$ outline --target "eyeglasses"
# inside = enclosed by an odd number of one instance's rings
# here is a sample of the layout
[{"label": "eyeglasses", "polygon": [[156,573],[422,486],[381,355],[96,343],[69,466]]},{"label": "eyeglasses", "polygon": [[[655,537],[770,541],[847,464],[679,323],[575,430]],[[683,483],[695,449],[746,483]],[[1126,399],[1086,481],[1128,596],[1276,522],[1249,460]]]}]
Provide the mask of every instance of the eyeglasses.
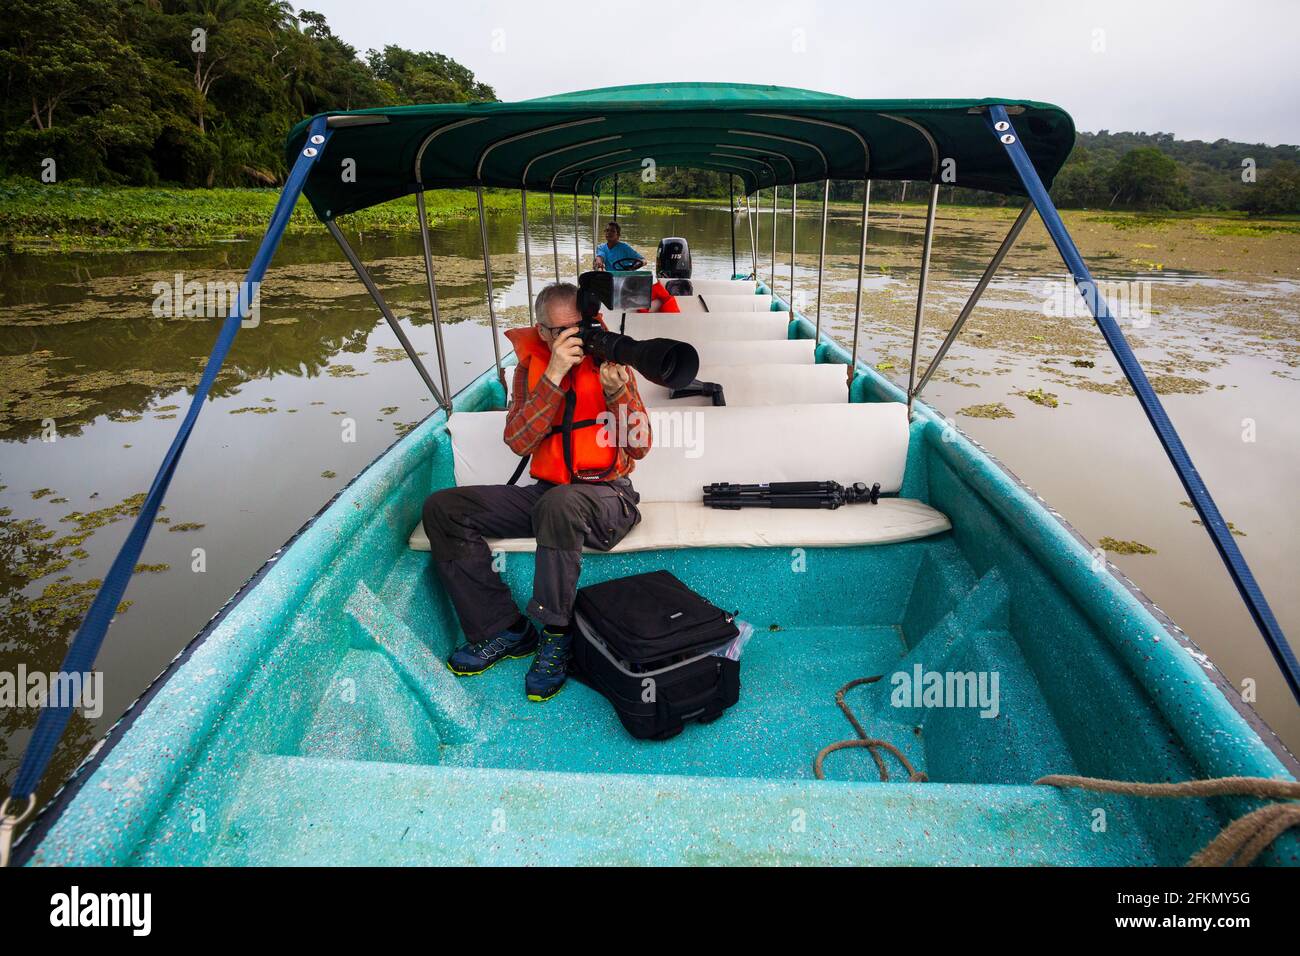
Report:
[{"label": "eyeglasses", "polygon": [[572,329],[577,328],[577,325],[561,326],[553,326],[541,322],[537,322],[538,327],[544,330],[554,337],[567,329]]}]

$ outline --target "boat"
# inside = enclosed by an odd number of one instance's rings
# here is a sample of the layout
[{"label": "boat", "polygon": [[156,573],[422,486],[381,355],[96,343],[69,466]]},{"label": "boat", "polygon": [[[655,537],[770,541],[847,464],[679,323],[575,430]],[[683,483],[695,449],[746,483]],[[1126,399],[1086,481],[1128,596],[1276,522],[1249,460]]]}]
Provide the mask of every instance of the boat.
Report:
[{"label": "boat", "polygon": [[[249,279],[259,282],[299,193],[305,194],[406,348],[440,407],[354,478],[244,585],[125,714],[14,845],[14,862],[32,865],[649,864],[1182,865],[1214,843],[1229,824],[1295,792],[1297,762],[1189,637],[997,459],[919,399],[923,388],[1032,212],[1040,214],[1080,285],[1091,280],[1045,192],[1073,145],[1074,124],[1060,107],[1012,98],[876,102],[777,87],[656,83],[507,103],[398,107],[325,114],[301,123],[287,138],[290,175]],[[617,548],[584,555],[583,584],[663,567],[756,629],[742,656],[740,701],[718,719],[663,742],[631,739],[603,697],[575,680],[547,705],[524,699],[521,660],[460,681],[444,665],[461,632],[431,569],[419,516],[427,494],[457,484],[507,480],[516,460],[500,440],[511,356],[498,349],[491,366],[455,396],[448,387],[423,191],[472,187],[492,188],[521,190],[530,303],[548,256],[529,247],[527,192],[550,193],[554,278],[561,277],[555,198],[573,196],[574,258],[580,263],[578,195],[611,178],[640,173],[647,161],[717,170],[741,187],[744,211],[731,196],[733,273],[695,278],[682,314],[623,314],[627,334],[670,336],[697,346],[703,379],[723,385],[725,406],[645,387],[659,440],[634,473],[645,517]],[[811,317],[774,291],[775,250],[764,278],[759,192],[836,179],[865,180],[854,336],[848,348],[821,331],[821,276]],[[858,355],[872,179],[930,184],[909,387],[893,384]],[[937,200],[946,159],[954,159],[958,183],[1013,196],[1025,206],[933,360],[917,354]],[[413,193],[418,205],[439,363],[426,369],[335,219]],[[819,510],[708,509],[700,501],[702,484],[826,480],[880,484],[880,501]],[[1204,486],[1186,472],[1118,329],[1095,296],[1089,302],[1212,535],[1223,529],[1226,563],[1242,585],[1254,583]],[[534,541],[491,541],[513,592],[528,594]],[[235,308],[178,434],[178,453],[239,322]],[[90,614],[64,669],[91,662],[109,616]],[[1300,857],[1294,832],[1251,850],[1259,864],[1295,865]],[[1256,587],[1252,610],[1282,662],[1290,651]],[[10,828],[34,803],[28,771],[5,806]],[[160,500],[175,459],[170,455],[148,500]],[[341,158],[356,162],[355,183],[338,176]],[[497,326],[485,241],[489,317]],[[110,573],[104,607],[121,599]]]}]

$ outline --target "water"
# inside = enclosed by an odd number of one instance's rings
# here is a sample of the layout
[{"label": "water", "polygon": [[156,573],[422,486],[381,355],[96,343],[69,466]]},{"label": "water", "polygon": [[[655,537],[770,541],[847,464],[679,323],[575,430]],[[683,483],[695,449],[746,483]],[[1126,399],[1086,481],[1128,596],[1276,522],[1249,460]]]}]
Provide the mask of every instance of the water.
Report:
[{"label": "water", "polygon": [[[265,284],[259,326],[241,332],[193,436],[141,563],[156,567],[137,574],[99,660],[105,677],[101,717],[75,719],[42,791],[47,797],[119,715],[243,582],[350,479],[435,406],[418,376],[327,235],[286,239]],[[55,671],[78,621],[75,602],[61,591],[102,575],[130,525],[124,514],[92,515],[146,490],[178,424],[218,321],[153,318],[154,282],[239,278],[256,245],[250,240],[179,251],[10,256],[0,260],[0,486],[0,540],[5,608],[0,671]],[[1156,554],[1110,556],[1205,649],[1236,684],[1254,679],[1259,711],[1294,749],[1300,742],[1300,716],[1176,480],[1135,400],[1111,392],[1119,373],[1087,319],[1045,319],[1041,278],[1064,276],[1035,222],[927,390],[926,400],[985,445],[1095,543],[1105,536],[1147,544]],[[1287,412],[1300,395],[1294,364],[1297,283],[1283,277],[1134,269],[1132,259],[1101,257],[1100,276],[1150,280],[1157,313],[1149,327],[1131,329],[1144,363],[1172,379],[1165,403],[1226,516],[1247,535],[1240,540],[1284,629],[1300,634],[1300,528],[1292,490],[1300,457],[1300,420]],[[898,381],[907,381],[921,219],[913,212],[876,216],[870,238],[859,353]],[[492,361],[476,223],[465,220],[437,229],[434,247],[452,390],[460,390]],[[931,356],[1007,224],[940,216],[922,356]],[[725,208],[691,204],[643,207],[623,216],[625,237],[647,254],[662,235],[686,236],[700,277],[731,273],[730,230]],[[354,242],[431,368],[436,367],[417,236],[366,236]],[[851,214],[831,219],[823,300],[825,325],[845,343],[851,340],[859,227]],[[526,322],[527,296],[518,219],[495,217],[489,234],[498,311],[508,323]],[[813,315],[816,291],[816,208],[799,222],[796,298]],[[36,711],[4,709],[0,764],[7,787]],[[554,277],[549,223],[532,223],[534,285]],[[560,274],[573,278],[573,232],[561,211]],[[781,216],[777,288],[788,289],[789,217]],[[1015,418],[979,418],[958,411],[1000,401]],[[769,274],[770,216],[764,213],[759,238],[760,272]],[[1018,394],[1040,388],[1057,396],[1057,408],[1043,407]],[[741,271],[748,270],[749,242],[743,218],[738,231]],[[591,249],[583,216],[584,256]]]}]

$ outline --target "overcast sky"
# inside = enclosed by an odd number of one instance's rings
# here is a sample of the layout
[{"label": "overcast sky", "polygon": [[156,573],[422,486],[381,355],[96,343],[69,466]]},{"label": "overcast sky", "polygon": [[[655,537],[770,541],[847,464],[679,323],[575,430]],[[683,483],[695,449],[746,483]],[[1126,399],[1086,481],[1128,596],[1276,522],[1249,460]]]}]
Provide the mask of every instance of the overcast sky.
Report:
[{"label": "overcast sky", "polygon": [[723,2],[717,0],[563,3],[544,0],[486,2],[434,0],[302,0],[306,7],[324,13],[336,33],[361,51],[391,43],[449,54],[510,100],[626,83],[701,80],[778,84],[866,98],[998,96],[1052,101],[1072,113],[1080,130],[1172,131],[1178,138],[1300,144],[1300,0],[1037,0],[960,0]]}]

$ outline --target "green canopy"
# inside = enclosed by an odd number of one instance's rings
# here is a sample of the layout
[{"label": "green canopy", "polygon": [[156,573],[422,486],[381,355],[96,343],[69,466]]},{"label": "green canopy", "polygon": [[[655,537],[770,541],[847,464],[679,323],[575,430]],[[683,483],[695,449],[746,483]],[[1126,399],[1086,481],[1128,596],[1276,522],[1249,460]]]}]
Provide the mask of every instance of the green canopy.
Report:
[{"label": "green canopy", "polygon": [[[1045,183],[1049,185],[1073,146],[1075,129],[1069,115],[1054,105],[1006,98],[967,100],[863,100],[784,87],[709,83],[668,83],[607,88],[510,103],[469,103],[392,107],[325,114],[333,133],[326,157],[313,170],[305,190],[318,216],[327,219],[387,201],[421,189],[484,186],[588,193],[596,182],[620,172],[639,172],[650,164],[704,168],[737,175],[748,194],[760,188],[829,179],[935,181],[1023,196],[1022,184],[983,115],[991,104],[1006,104],[1017,132]],[[290,162],[304,146],[310,119],[292,130],[285,145]],[[339,164],[346,158],[355,161],[355,177],[342,177]]]}]

